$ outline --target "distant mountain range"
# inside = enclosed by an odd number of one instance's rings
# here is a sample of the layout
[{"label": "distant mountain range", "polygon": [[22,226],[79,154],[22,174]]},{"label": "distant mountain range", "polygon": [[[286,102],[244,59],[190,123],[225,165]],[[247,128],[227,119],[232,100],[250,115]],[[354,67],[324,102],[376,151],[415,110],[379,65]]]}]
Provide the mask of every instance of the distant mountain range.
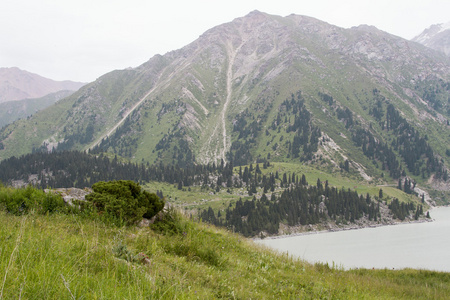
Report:
[{"label": "distant mountain range", "polygon": [[69,81],[55,81],[20,69],[15,67],[10,68],[0,68],[0,103],[4,102],[43,97],[49,94],[64,90],[76,91],[82,86],[86,84],[84,83]]},{"label": "distant mountain range", "polygon": [[157,55],[137,68],[110,72],[26,120],[18,121],[0,130],[0,160],[34,151],[63,150],[67,149],[105,151],[139,162],[164,163],[185,166],[190,164],[231,162],[235,166],[268,160],[310,165],[329,172],[344,172],[357,180],[394,182],[406,176],[418,182],[449,191],[448,177],[450,138],[450,64],[449,57],[426,47],[365,25],[344,29],[310,17],[295,15],[282,17],[255,11],[248,15],[210,29],[189,45],[163,55]]},{"label": "distant mountain range", "polygon": [[53,93],[47,95],[40,98],[32,99],[27,99],[12,101],[4,102],[0,103],[0,128],[15,121],[15,120],[28,117],[37,112],[74,93],[74,91],[63,90]]},{"label": "distant mountain range", "polygon": [[450,56],[450,22],[443,24],[439,24],[433,25],[426,29],[419,35],[411,40],[422,44],[428,47],[444,53],[448,56]]}]

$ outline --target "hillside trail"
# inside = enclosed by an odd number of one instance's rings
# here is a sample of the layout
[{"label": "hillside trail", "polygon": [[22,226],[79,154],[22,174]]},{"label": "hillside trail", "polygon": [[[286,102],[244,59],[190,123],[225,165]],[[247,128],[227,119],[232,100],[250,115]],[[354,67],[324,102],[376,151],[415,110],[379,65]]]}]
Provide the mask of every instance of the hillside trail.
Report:
[{"label": "hillside trail", "polygon": [[194,96],[192,92],[185,87],[182,88],[183,95],[187,97],[196,103],[203,111],[206,117],[207,115],[208,117],[209,111],[195,96]]},{"label": "hillside trail", "polygon": [[[213,161],[219,162],[221,159],[226,161],[226,153],[231,147],[227,131],[226,122],[226,118],[229,105],[232,101],[233,89],[233,68],[237,54],[245,43],[244,38],[238,47],[234,48],[233,44],[231,40],[227,41],[226,48],[228,59],[226,77],[226,94],[225,101],[213,132],[204,146],[202,151],[204,154],[206,163]],[[160,88],[167,84],[171,76],[167,76],[166,79],[160,82],[163,72],[161,72],[152,88],[134,104],[112,128],[102,135],[86,149],[86,151],[91,150],[100,144],[102,140],[114,133],[118,127],[122,125],[128,116],[132,113],[158,88]],[[199,105],[207,116],[210,112],[202,105]],[[189,63],[185,62],[182,67],[184,69]],[[199,101],[190,95],[187,96],[193,100]]]},{"label": "hillside trail", "polygon": [[142,102],[144,102],[147,97],[156,89],[157,85],[156,83],[153,88],[148,91],[144,96],[140,98],[138,102],[133,105],[130,110],[128,110],[122,118],[122,119],[117,122],[111,129],[101,136],[90,146],[86,149],[86,151],[91,150],[95,147],[100,144],[103,139],[110,136],[126,119],[137,107],[139,107]]},{"label": "hillside trail", "polygon": [[204,146],[201,152],[203,152],[206,158],[206,163],[213,161],[219,162],[221,160],[226,161],[226,153],[231,146],[227,132],[226,123],[226,118],[229,105],[231,103],[233,92],[233,68],[235,61],[235,59],[242,46],[245,44],[245,40],[243,39],[238,47],[234,48],[231,39],[226,44],[226,48],[228,59],[226,78],[226,95],[224,104],[220,113],[219,118],[213,131],[207,142]]},{"label": "hillside trail", "polygon": [[152,93],[158,88],[159,88],[164,85],[168,84],[168,81],[169,83],[171,76],[176,72],[172,72],[163,82],[160,82],[161,77],[164,72],[164,69],[159,75],[155,82],[155,83],[151,89],[135,103],[115,125],[107,132],[101,136],[90,146],[86,149],[86,151],[91,150],[96,146],[98,146],[104,138],[108,137],[121,125],[125,122],[126,118],[140,106],[147,98]]},{"label": "hillside trail", "polygon": [[86,149],[86,151],[91,150],[95,147],[99,145],[104,138],[108,137],[125,121],[127,117],[139,107],[154,90],[160,86],[159,82],[162,74],[164,73],[162,72],[161,72],[156,81],[153,87],[132,106],[125,114],[111,129],[101,136],[90,146]]},{"label": "hillside trail", "polygon": [[[95,147],[100,144],[103,139],[110,136],[119,126],[123,124],[127,117],[139,107],[145,101],[147,97],[151,94],[158,88],[163,89],[167,87],[170,82],[171,78],[173,78],[177,72],[179,73],[190,65],[191,61],[186,61],[182,63],[176,62],[177,67],[168,74],[165,75],[165,79],[161,82],[161,78],[167,69],[173,65],[167,67],[162,70],[158,76],[153,87],[132,106],[125,114],[111,129],[101,136],[92,144],[85,151],[91,150]],[[207,116],[209,112],[192,94],[193,99],[188,95],[190,98],[198,103]]]}]

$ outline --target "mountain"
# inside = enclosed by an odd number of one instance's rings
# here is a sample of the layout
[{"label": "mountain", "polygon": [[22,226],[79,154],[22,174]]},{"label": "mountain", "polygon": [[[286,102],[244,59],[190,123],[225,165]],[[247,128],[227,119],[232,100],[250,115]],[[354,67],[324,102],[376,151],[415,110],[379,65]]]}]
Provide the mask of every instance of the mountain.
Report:
[{"label": "mountain", "polygon": [[20,69],[15,67],[11,68],[0,68],[0,103],[10,101],[14,101],[32,98],[39,98],[49,94],[64,90],[76,91],[86,83],[84,83],[69,81],[55,81]]},{"label": "mountain", "polygon": [[176,164],[182,167],[196,163],[230,162],[236,166],[266,160],[310,165],[331,172],[344,172],[357,180],[394,182],[406,176],[424,184],[431,182],[442,189],[448,189],[449,146],[450,142],[449,129],[450,107],[449,99],[450,79],[449,58],[420,44],[400,38],[366,25],[344,29],[310,17],[295,15],[281,17],[254,11],[248,15],[210,29],[189,45],[163,55],[157,55],[137,68],[110,72],[66,98],[25,120],[16,121],[0,131],[0,159],[35,151],[72,149],[110,152],[135,161]]},{"label": "mountain", "polygon": [[71,95],[74,91],[65,90],[52,93],[40,98],[32,99],[28,99],[12,101],[4,102],[0,103],[0,128],[21,118],[25,118],[45,108],[66,97]]},{"label": "mountain", "polygon": [[450,22],[443,24],[437,24],[433,25],[426,29],[419,35],[412,39],[412,41],[417,42],[435,50],[445,53],[448,56],[450,56]]}]

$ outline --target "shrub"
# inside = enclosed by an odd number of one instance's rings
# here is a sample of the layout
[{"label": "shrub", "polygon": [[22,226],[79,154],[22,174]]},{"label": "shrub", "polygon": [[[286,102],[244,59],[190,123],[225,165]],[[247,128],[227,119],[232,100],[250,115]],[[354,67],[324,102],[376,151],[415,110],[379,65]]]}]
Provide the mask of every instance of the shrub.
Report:
[{"label": "shrub", "polygon": [[130,225],[139,222],[143,217],[150,218],[154,216],[164,208],[164,201],[159,198],[156,194],[142,190],[139,184],[129,180],[118,180],[120,181],[98,182],[92,186],[93,192],[85,197],[88,202],[100,213],[104,213],[107,217],[111,218],[113,222],[124,223]]},{"label": "shrub", "polygon": [[56,194],[51,193],[47,194],[42,190],[37,189],[31,186],[24,188],[17,188],[17,189],[0,186],[0,206],[8,212],[17,215],[26,214],[33,210],[41,214],[57,212],[68,212],[70,209],[65,203],[61,196]]}]

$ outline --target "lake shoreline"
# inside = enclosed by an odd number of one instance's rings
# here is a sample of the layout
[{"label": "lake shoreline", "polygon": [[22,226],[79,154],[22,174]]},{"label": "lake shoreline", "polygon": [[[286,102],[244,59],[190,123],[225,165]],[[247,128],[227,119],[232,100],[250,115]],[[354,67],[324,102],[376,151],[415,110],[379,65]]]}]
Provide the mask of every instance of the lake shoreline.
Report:
[{"label": "lake shoreline", "polygon": [[[330,223],[326,223],[318,224],[318,226],[308,225],[304,225],[293,227],[286,227],[286,231],[292,230],[292,233],[287,234],[271,235],[264,236],[263,238],[259,237],[254,237],[250,239],[258,241],[260,240],[275,239],[318,234],[345,231],[352,230],[356,230],[370,228],[376,228],[380,227],[402,225],[409,224],[435,222],[431,215],[431,218],[422,217],[417,220],[411,219],[404,221],[396,221],[392,218],[383,222],[385,223],[363,222],[354,223],[341,227],[338,225]],[[431,206],[428,211],[431,213],[433,209],[443,208],[450,207],[450,203],[449,205],[435,206]],[[306,227],[310,228],[319,227],[330,227],[327,229],[323,229],[301,230],[306,228]],[[426,212],[423,214],[426,215]]]},{"label": "lake shoreline", "polygon": [[433,219],[428,220],[409,220],[402,222],[396,222],[388,225],[401,225],[406,224],[410,226],[394,226],[388,227],[384,225],[375,226],[370,230],[352,230],[361,228],[335,229],[336,234],[326,234],[334,231],[324,230],[313,232],[307,232],[293,233],[289,235],[275,236],[255,240],[254,242],[266,246],[282,253],[287,253],[292,256],[313,263],[325,263],[339,266],[346,270],[363,268],[368,269],[403,269],[408,268],[450,273],[450,234],[450,205],[434,207],[431,212]]},{"label": "lake shoreline", "polygon": [[[436,221],[432,218],[422,218],[418,220],[397,221],[393,221],[394,219],[391,220],[391,222],[382,223],[354,224],[344,225],[344,227],[339,227],[339,225],[327,223],[328,224],[318,224],[321,226],[328,226],[332,228],[327,229],[323,229],[303,231],[296,231],[295,227],[290,228],[294,232],[287,234],[273,235],[261,237],[254,237],[250,239],[257,241],[264,240],[280,239],[292,237],[312,235],[326,233],[355,230],[392,226],[411,224],[420,223],[427,223]],[[300,227],[307,227],[311,228],[314,226],[308,225],[304,225]],[[444,207],[450,207],[448,206],[440,206],[435,208]],[[431,210],[436,207],[431,207],[430,212]]]}]

